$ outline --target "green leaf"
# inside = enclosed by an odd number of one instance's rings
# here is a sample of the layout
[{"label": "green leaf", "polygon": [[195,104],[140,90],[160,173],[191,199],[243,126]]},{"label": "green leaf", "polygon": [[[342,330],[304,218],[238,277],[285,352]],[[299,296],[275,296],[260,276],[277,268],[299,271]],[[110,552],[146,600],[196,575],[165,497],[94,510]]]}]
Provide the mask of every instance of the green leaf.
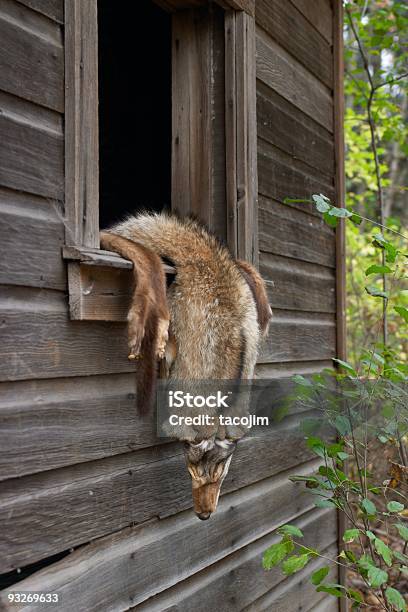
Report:
[{"label": "green leaf", "polygon": [[308,379],[301,375],[297,374],[293,376],[292,379],[296,384],[306,387],[313,387],[313,383]]},{"label": "green leaf", "polygon": [[353,213],[348,210],[345,208],[332,207],[328,212],[327,214],[334,217],[343,218],[352,217]]},{"label": "green leaf", "polygon": [[309,547],[306,547],[302,545],[298,545],[298,553],[301,554],[306,554],[310,556],[311,558],[315,558],[319,556],[319,554],[316,550]]},{"label": "green leaf", "polygon": [[365,291],[370,295],[374,297],[380,297],[384,299],[388,299],[390,297],[389,296],[388,292],[385,292],[379,289],[375,286],[365,286]]},{"label": "green leaf", "polygon": [[388,602],[390,604],[399,612],[405,612],[407,608],[404,600],[401,594],[395,589],[391,587],[388,587],[385,592],[385,595]]},{"label": "green leaf", "polygon": [[362,217],[355,213],[354,212],[350,218],[350,220],[356,225],[361,225],[362,221]]},{"label": "green leaf", "polygon": [[378,553],[383,559],[386,564],[386,565],[391,566],[392,564],[392,558],[393,554],[391,550],[381,539],[377,538],[374,541],[374,545],[376,550]]},{"label": "green leaf", "polygon": [[316,208],[319,212],[324,213],[330,211],[331,207],[330,202],[326,197],[321,195],[313,195],[312,198],[316,206]]},{"label": "green leaf", "polygon": [[307,445],[314,453],[320,457],[324,458],[326,455],[326,448],[323,441],[319,438],[313,437],[309,437],[307,440]]},{"label": "green leaf", "polygon": [[374,563],[372,559],[369,555],[365,554],[361,556],[361,558],[357,561],[357,565],[362,569],[367,571],[372,567],[374,566]]},{"label": "green leaf", "polygon": [[336,217],[329,215],[328,211],[327,213],[323,213],[323,218],[326,223],[331,227],[335,228],[337,225],[338,221]]},{"label": "green leaf", "polygon": [[347,362],[340,359],[335,358],[331,359],[338,364],[344,369],[348,372],[354,377],[357,378],[358,375],[357,374],[356,370]]},{"label": "green leaf", "polygon": [[393,244],[386,240],[382,234],[379,233],[374,235],[372,243],[375,247],[383,249],[386,251],[386,258],[385,256],[387,262],[391,263],[395,262],[396,257],[398,252],[396,248],[395,248]]},{"label": "green leaf", "polygon": [[289,557],[283,562],[282,567],[283,572],[287,575],[290,575],[298,571],[304,567],[308,562],[310,558],[308,554],[301,554],[303,555]]},{"label": "green leaf", "polygon": [[278,533],[282,535],[292,536],[301,538],[303,537],[303,533],[298,527],[291,525],[287,524],[285,525],[284,525],[278,529]]},{"label": "green leaf", "polygon": [[351,599],[358,603],[364,603],[364,600],[361,594],[357,591],[351,589],[347,589],[347,596]]},{"label": "green leaf", "polygon": [[313,572],[311,576],[311,580],[312,584],[316,586],[320,584],[326,577],[329,574],[330,568],[326,566],[325,566],[321,568],[320,568],[314,572]]},{"label": "green leaf", "polygon": [[360,533],[360,529],[349,529],[344,532],[343,539],[344,543],[350,543],[357,539],[358,539]]},{"label": "green leaf", "polygon": [[388,511],[393,513],[398,512],[402,512],[400,511],[404,510],[404,505],[399,502],[395,501],[392,501],[388,503],[387,506]]},{"label": "green leaf", "polygon": [[377,567],[372,566],[368,570],[368,578],[370,585],[374,588],[378,588],[388,580],[388,574],[383,570]]},{"label": "green leaf", "polygon": [[408,565],[408,556],[395,550],[393,552],[395,558],[399,561],[405,565]]},{"label": "green leaf", "polygon": [[317,592],[325,592],[331,595],[339,598],[343,596],[342,587],[342,585],[329,583],[330,584],[322,585],[318,586],[316,589]]},{"label": "green leaf", "polygon": [[394,524],[398,531],[400,536],[406,541],[408,541],[408,527],[400,523]]},{"label": "green leaf", "polygon": [[341,436],[345,436],[351,432],[351,424],[349,418],[341,415],[337,415],[333,423],[334,426]]},{"label": "green leaf", "polygon": [[407,565],[408,563],[408,556],[395,550],[393,552],[395,558],[399,561],[405,565]]},{"label": "green leaf", "polygon": [[386,266],[378,265],[375,264],[370,266],[366,269],[365,274],[367,276],[373,274],[388,274],[393,272],[393,271],[390,267]]},{"label": "green leaf", "polygon": [[400,306],[394,306],[394,310],[408,323],[408,309],[404,307]]},{"label": "green leaf", "polygon": [[366,498],[364,499],[363,499],[360,505],[362,509],[367,515],[371,516],[375,516],[377,512],[376,507],[372,501]]},{"label": "green leaf", "polygon": [[357,560],[356,557],[352,551],[346,550],[345,552],[344,550],[345,556],[350,562],[355,563],[356,563]]},{"label": "green leaf", "polygon": [[263,568],[267,570],[280,563],[294,548],[293,542],[290,540],[282,540],[282,541],[272,545],[264,552],[263,559]]}]

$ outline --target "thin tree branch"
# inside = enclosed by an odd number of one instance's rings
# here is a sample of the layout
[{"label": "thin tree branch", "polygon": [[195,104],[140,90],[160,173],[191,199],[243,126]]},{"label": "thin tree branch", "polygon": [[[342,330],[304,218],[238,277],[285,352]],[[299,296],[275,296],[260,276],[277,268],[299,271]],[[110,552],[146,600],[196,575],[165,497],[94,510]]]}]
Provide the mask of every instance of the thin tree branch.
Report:
[{"label": "thin tree branch", "polygon": [[408,77],[408,72],[400,75],[390,80],[383,81],[383,82],[375,86],[374,90],[375,92],[379,90],[381,88],[387,85],[394,85],[395,83]]},{"label": "thin tree branch", "polygon": [[[385,225],[384,210],[384,201],[379,160],[378,153],[376,127],[372,112],[372,106],[376,90],[369,66],[367,55],[355,26],[351,12],[348,6],[346,6],[346,11],[349,22],[360,52],[360,54],[370,87],[370,93],[367,102],[367,115],[370,129],[371,145],[374,159],[377,188],[377,199],[379,211],[379,223],[384,226]],[[383,300],[382,332],[384,345],[388,345],[387,300]],[[387,281],[386,274],[382,274],[382,279],[383,291],[387,292]],[[383,267],[385,264],[385,251],[383,250],[381,254]]]}]

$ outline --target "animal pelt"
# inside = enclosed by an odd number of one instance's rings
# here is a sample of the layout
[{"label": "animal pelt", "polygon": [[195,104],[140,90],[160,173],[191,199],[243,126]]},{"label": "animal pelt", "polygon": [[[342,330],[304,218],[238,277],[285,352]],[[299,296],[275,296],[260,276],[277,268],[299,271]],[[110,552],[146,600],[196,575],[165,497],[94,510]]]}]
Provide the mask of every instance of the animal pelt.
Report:
[{"label": "animal pelt", "polygon": [[[161,359],[161,373],[171,379],[188,381],[203,380],[239,380],[252,379],[261,336],[267,334],[271,313],[263,280],[253,266],[246,262],[234,259],[226,247],[197,221],[163,213],[132,216],[126,220],[101,233],[101,246],[134,262],[134,289],[128,317],[129,346],[131,358],[141,357],[137,373],[138,411],[145,412],[151,403],[156,381],[157,359]],[[192,477],[194,508],[199,518],[206,519],[215,511],[222,482],[226,475],[237,441],[244,433],[215,427],[214,431],[203,428],[180,431],[179,439],[185,441],[185,455],[188,469]],[[162,258],[167,260],[175,267],[175,279],[167,290]]]},{"label": "animal pelt", "polygon": [[[148,334],[154,338],[152,355],[163,356],[163,347],[166,343],[169,314],[171,319],[170,334],[171,338],[169,374],[172,379],[232,379],[252,377],[256,360],[260,335],[266,333],[271,315],[264,284],[258,272],[247,262],[235,261],[227,249],[197,221],[189,219],[181,220],[175,216],[162,213],[133,216],[100,234],[103,247],[117,252],[134,262],[135,290],[129,313],[129,345],[132,355],[140,352],[142,339]],[[166,304],[165,280],[162,263],[158,256],[171,260],[176,270],[176,277],[167,294],[168,310]],[[147,349],[147,337],[143,347],[143,360]]]}]

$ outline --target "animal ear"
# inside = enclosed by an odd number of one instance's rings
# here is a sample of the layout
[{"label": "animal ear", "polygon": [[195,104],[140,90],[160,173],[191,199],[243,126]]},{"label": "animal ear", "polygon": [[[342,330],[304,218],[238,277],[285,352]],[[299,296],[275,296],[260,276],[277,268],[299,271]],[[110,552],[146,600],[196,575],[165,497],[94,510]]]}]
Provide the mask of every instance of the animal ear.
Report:
[{"label": "animal ear", "polygon": [[241,260],[236,260],[236,263],[252,292],[256,305],[257,309],[258,323],[263,336],[267,334],[272,312],[267,296],[265,284],[259,273],[252,265],[245,261]]}]

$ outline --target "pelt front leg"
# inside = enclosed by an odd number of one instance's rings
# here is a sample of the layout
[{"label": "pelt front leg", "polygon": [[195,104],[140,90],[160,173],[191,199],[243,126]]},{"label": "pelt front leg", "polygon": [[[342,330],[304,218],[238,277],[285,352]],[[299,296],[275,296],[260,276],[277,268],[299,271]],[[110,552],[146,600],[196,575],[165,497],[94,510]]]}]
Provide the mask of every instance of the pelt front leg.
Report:
[{"label": "pelt front leg", "polygon": [[145,277],[146,273],[145,266],[149,267],[150,263],[147,259],[144,252],[141,247],[133,244],[121,237],[111,233],[102,231],[100,234],[100,243],[102,248],[107,250],[116,252],[133,262],[134,266],[132,271],[134,279],[134,290],[131,305],[128,312],[128,333],[129,359],[137,359],[140,357],[141,347],[145,332],[146,323],[149,312],[149,300],[146,294],[148,290]]}]

